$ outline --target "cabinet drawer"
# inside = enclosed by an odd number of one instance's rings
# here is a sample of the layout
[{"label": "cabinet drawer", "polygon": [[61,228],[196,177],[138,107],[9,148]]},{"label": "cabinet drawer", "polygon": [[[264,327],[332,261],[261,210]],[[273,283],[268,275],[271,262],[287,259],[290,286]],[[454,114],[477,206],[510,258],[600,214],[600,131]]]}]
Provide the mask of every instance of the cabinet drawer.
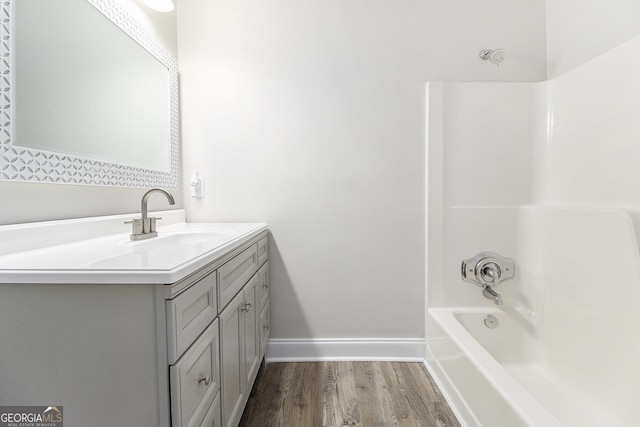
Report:
[{"label": "cabinet drawer", "polygon": [[186,291],[175,298],[166,302],[168,358],[170,364],[174,363],[217,315],[217,295],[216,276],[215,272],[203,278]]},{"label": "cabinet drawer", "polygon": [[214,402],[220,388],[219,373],[219,344],[218,321],[217,319],[205,331],[185,354],[180,358],[176,364],[170,367],[171,389],[172,423],[174,427],[200,426],[206,417],[210,408]]},{"label": "cabinet drawer", "polygon": [[219,294],[218,303],[220,312],[242,288],[257,270],[258,266],[257,244],[256,243],[223,265],[217,270],[219,281]]},{"label": "cabinet drawer", "polygon": [[269,263],[267,262],[258,270],[258,287],[257,291],[259,296],[259,308],[262,308],[267,301],[269,297],[269,289],[270,285],[269,280]]},{"label": "cabinet drawer", "polygon": [[260,326],[259,335],[260,333],[260,360],[265,354],[267,345],[270,334],[270,311],[269,302],[267,301],[260,314],[259,324]]},{"label": "cabinet drawer", "polygon": [[258,265],[261,266],[268,258],[268,237],[266,237],[257,242],[258,260]]},{"label": "cabinet drawer", "polygon": [[220,393],[219,391],[213,403],[209,409],[200,427],[220,427],[222,424],[221,420]]}]

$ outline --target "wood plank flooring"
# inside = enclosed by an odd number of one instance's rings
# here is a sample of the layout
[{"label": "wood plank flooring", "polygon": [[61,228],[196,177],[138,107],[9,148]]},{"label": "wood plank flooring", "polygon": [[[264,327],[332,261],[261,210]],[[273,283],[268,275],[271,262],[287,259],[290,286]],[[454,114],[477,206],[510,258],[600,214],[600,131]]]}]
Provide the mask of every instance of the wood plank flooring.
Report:
[{"label": "wood plank flooring", "polygon": [[257,380],[239,426],[246,427],[331,427],[344,426],[379,427],[396,426],[447,427],[460,426],[441,394],[421,363],[379,362],[306,362],[302,363],[274,363],[265,366]]}]

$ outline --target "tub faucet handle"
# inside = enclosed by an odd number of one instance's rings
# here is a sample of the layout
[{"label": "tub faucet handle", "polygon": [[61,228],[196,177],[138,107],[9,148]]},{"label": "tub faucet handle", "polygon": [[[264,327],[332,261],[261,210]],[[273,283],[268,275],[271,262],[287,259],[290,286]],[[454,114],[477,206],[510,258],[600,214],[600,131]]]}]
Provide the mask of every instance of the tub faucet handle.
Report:
[{"label": "tub faucet handle", "polygon": [[482,252],[471,258],[462,261],[461,272],[463,280],[471,282],[483,287],[490,286],[494,286],[503,281],[514,277],[515,269],[515,264],[513,259],[504,257],[494,252]]},{"label": "tub faucet handle", "polygon": [[501,276],[501,268],[496,264],[491,262],[485,265],[480,272],[480,277],[482,281],[486,284],[491,284],[498,283]]}]

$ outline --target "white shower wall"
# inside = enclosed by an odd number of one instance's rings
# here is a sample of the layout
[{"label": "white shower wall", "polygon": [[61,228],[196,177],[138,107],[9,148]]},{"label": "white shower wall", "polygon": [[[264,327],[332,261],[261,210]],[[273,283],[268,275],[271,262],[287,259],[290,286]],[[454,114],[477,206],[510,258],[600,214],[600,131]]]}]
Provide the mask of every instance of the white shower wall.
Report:
[{"label": "white shower wall", "polygon": [[[640,257],[638,247],[640,200],[639,136],[640,94],[640,35],[556,78],[542,83],[430,83],[427,88],[429,103],[428,124],[427,307],[493,306],[476,285],[461,280],[460,261],[482,251],[491,250],[516,259],[516,277],[495,287],[504,299],[504,308],[541,342],[544,353],[541,361],[546,369],[599,407],[621,426],[635,419],[633,397],[639,394],[640,372],[635,363],[640,353],[633,326],[640,323]],[[437,340],[432,331],[427,323],[427,340]],[[492,165],[490,170],[477,171],[477,165]]]},{"label": "white shower wall", "polygon": [[545,160],[543,150],[545,146],[539,142],[544,137],[546,97],[544,83],[446,83],[432,82],[427,85],[428,108],[427,165],[428,186],[427,193],[427,303],[428,307],[484,304],[486,300],[482,297],[479,286],[460,281],[460,261],[488,249],[512,257],[517,245],[516,236],[518,221],[516,210],[512,207],[535,203],[541,191],[539,175]]},{"label": "white shower wall", "polygon": [[578,205],[626,207],[640,208],[640,192],[637,187],[640,180],[640,147],[638,143],[640,134],[640,96],[640,35],[590,62],[549,83],[550,135],[548,142],[548,158],[549,176],[545,198],[546,202]]},{"label": "white shower wall", "polygon": [[544,107],[544,92],[540,93],[540,85],[531,83],[445,83],[444,113],[447,117],[443,130],[446,140],[444,147],[444,201],[447,206],[494,206],[528,204],[534,200],[538,192],[537,161],[543,160],[539,151],[540,126],[545,117],[539,113],[540,107]]},{"label": "white shower wall", "polygon": [[[640,36],[638,36],[556,79],[538,83],[432,83],[428,85],[429,105],[434,107],[429,118],[429,151],[442,150],[442,160],[428,158],[429,178],[441,176],[442,198],[441,206],[445,209],[465,207],[490,208],[529,205],[614,208],[624,210],[636,219],[640,205],[640,192],[636,189],[640,178],[640,147],[637,143],[640,132],[640,101],[636,95],[640,92]],[[499,224],[513,222],[506,218],[496,219],[496,224],[487,224],[480,242],[469,238],[469,230],[445,215],[442,223],[452,234],[445,239],[445,246],[464,247],[469,257],[477,250],[497,245],[492,239],[511,238],[513,231]],[[443,118],[431,117],[436,109]]]}]

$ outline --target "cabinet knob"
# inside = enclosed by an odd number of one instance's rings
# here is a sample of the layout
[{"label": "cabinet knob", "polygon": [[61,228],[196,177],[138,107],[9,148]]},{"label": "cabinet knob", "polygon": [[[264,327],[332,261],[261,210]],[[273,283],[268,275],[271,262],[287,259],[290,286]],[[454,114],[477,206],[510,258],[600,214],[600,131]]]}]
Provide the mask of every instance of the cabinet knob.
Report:
[{"label": "cabinet knob", "polygon": [[207,386],[209,385],[211,381],[211,377],[210,374],[205,374],[207,375],[200,375],[199,380],[198,378],[198,383],[205,382],[203,383]]},{"label": "cabinet knob", "polygon": [[268,287],[268,283],[264,283],[266,284],[263,284],[263,286],[266,290]]},{"label": "cabinet knob", "polygon": [[263,328],[268,330],[270,328],[270,324],[268,323],[266,323],[263,327]]},{"label": "cabinet knob", "polygon": [[245,307],[241,309],[242,311],[247,312],[248,312],[251,307],[252,307],[252,303],[250,302],[246,303],[245,302]]}]

